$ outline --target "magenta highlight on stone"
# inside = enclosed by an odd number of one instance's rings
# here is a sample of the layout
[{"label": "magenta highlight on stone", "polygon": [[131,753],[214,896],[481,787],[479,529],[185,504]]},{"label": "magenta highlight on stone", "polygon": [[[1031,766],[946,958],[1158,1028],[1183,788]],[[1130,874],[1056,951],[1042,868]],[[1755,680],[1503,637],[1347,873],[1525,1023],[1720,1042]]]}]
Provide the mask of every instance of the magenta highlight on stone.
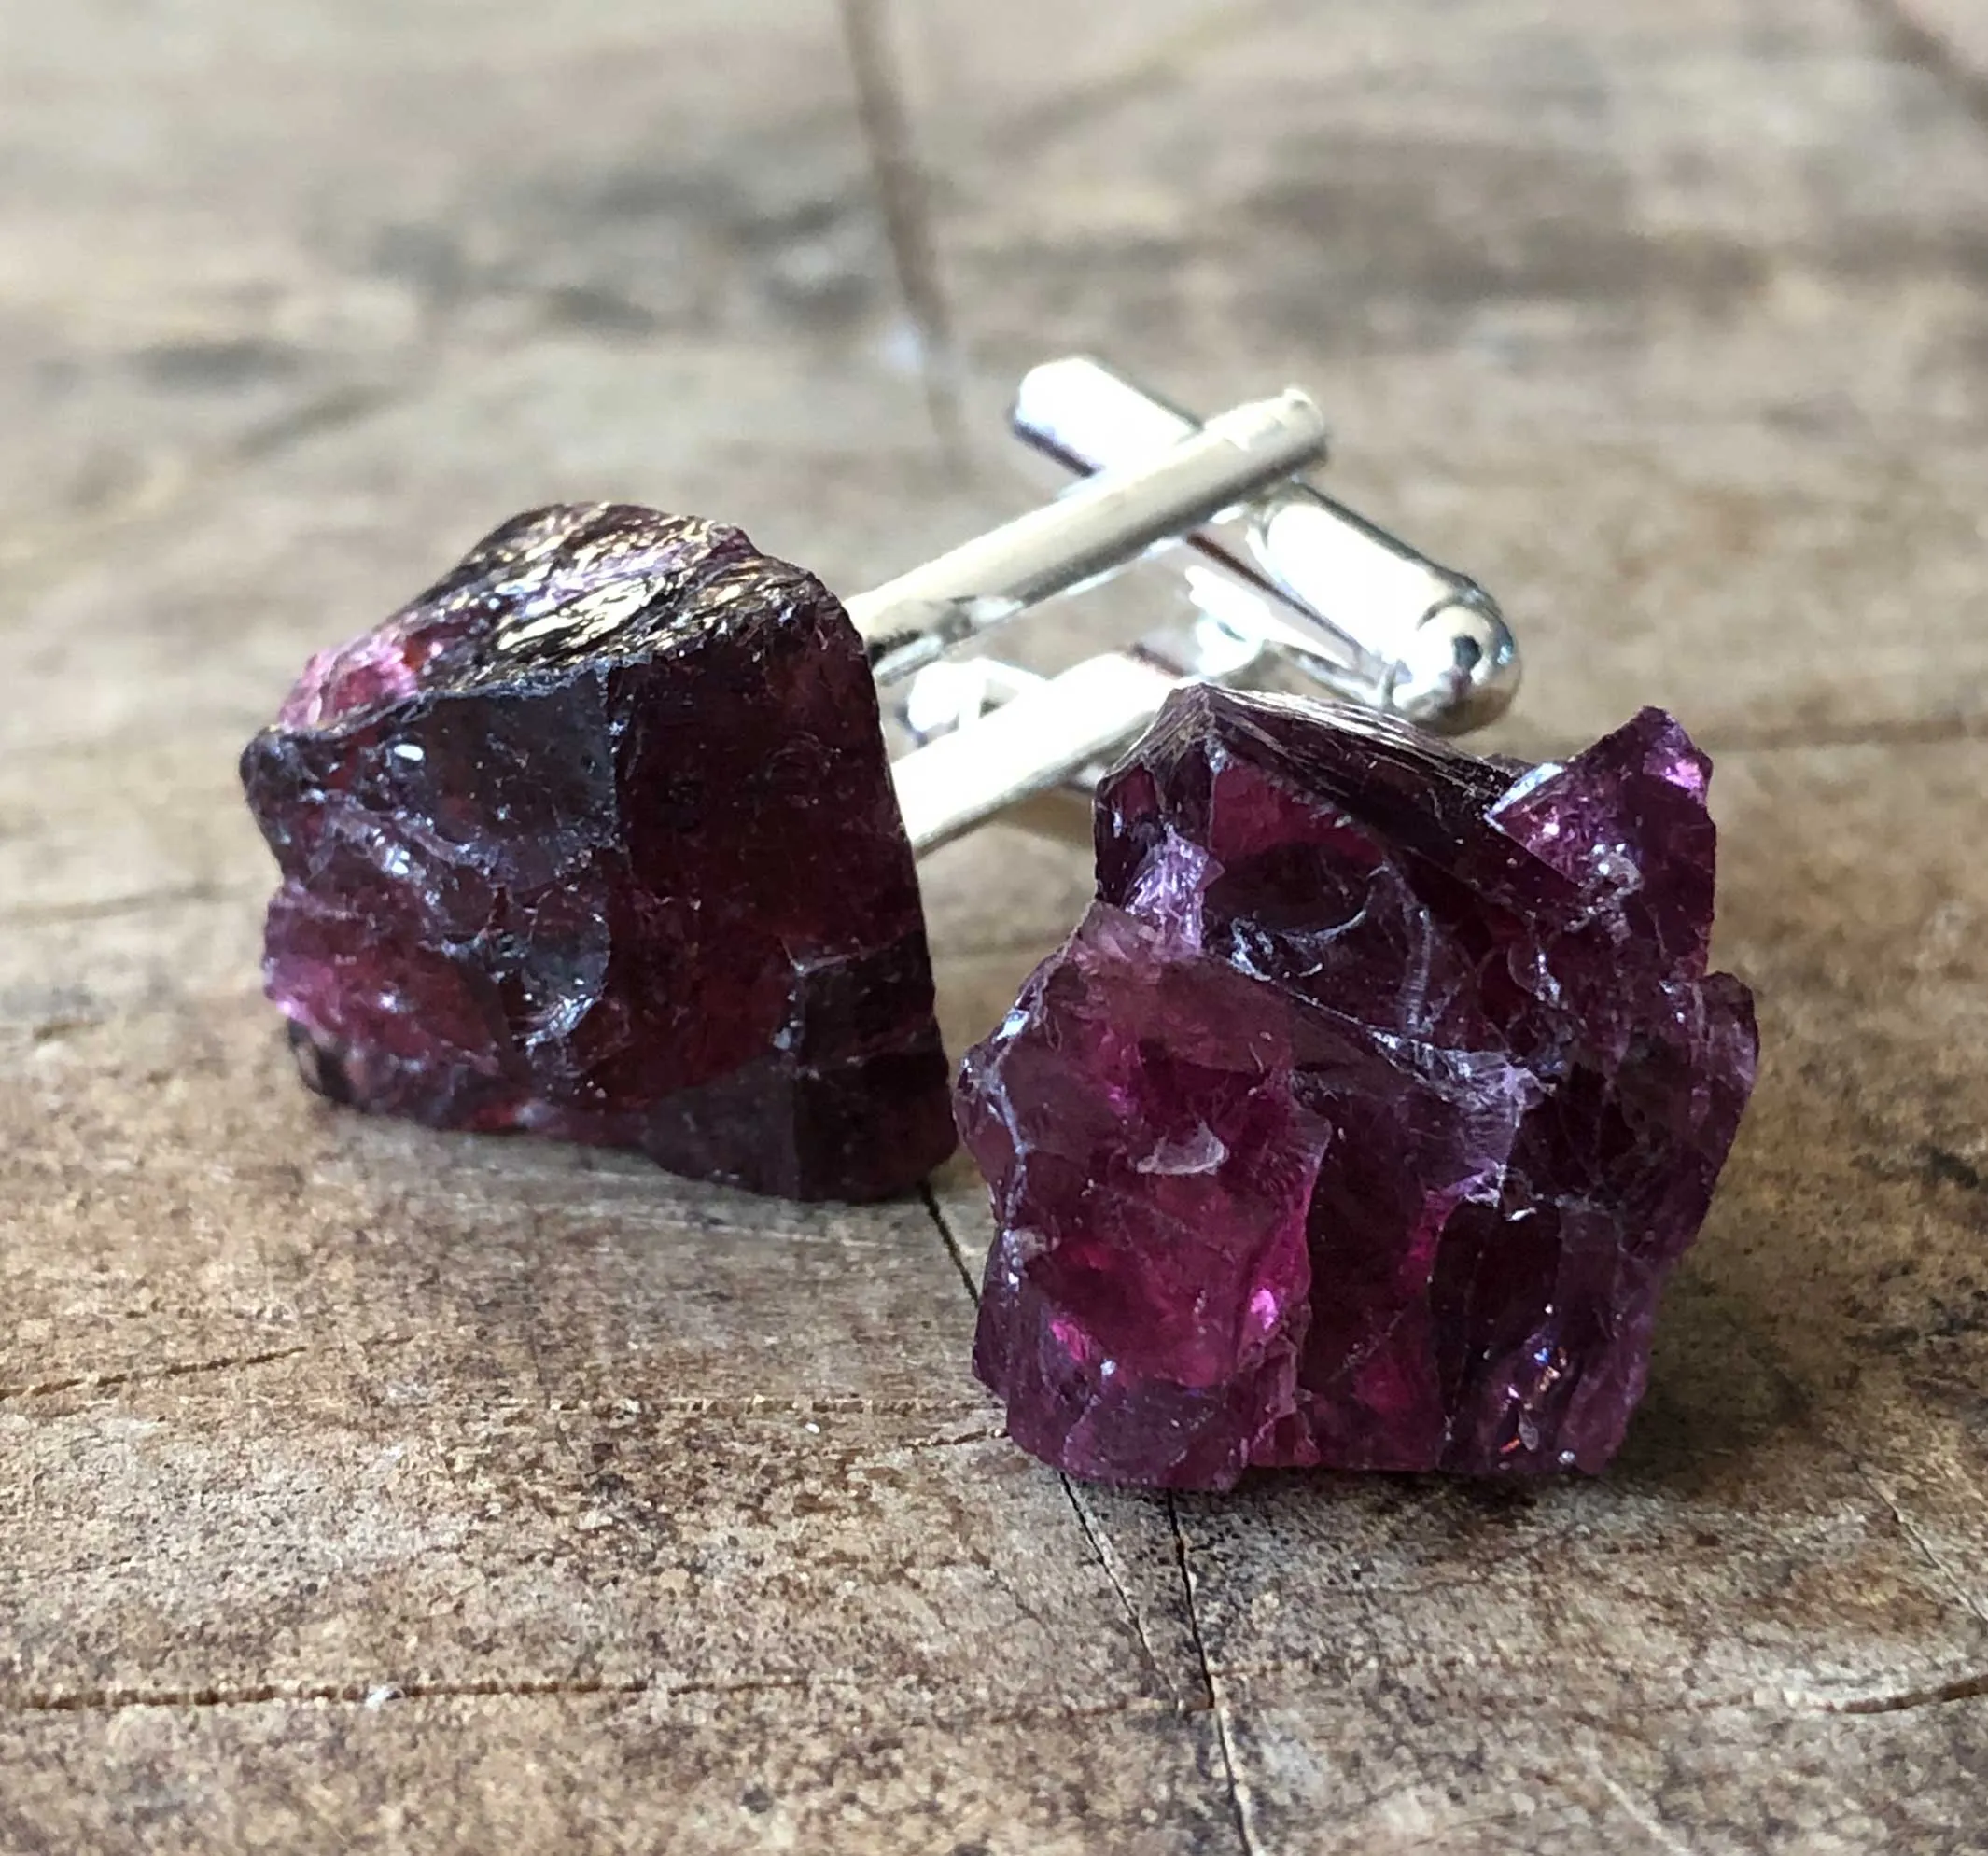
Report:
[{"label": "magenta highlight on stone", "polygon": [[964,1142],[989,1181],[997,1235],[986,1266],[973,1365],[1005,1405],[1009,1434],[1042,1459],[1077,1477],[1174,1488],[1225,1489],[1251,1467],[1446,1472],[1490,1476],[1603,1469],[1644,1391],[1661,1286],[1701,1228],[1753,1083],[1757,1042],[1747,987],[1708,969],[1715,862],[1707,760],[1669,715],[1650,708],[1561,765],[1477,758],[1367,710],[1197,686],[1183,687],[1096,795],[1097,900],[1069,941],[1032,975],[1004,1024],[966,1056],[955,1095]]}]

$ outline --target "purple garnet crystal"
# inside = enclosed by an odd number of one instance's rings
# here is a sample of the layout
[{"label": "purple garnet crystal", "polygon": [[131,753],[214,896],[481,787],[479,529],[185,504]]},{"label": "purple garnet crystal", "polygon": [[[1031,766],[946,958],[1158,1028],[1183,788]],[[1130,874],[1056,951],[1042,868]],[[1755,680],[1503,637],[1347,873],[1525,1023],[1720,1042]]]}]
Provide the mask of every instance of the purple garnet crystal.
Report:
[{"label": "purple garnet crystal", "polygon": [[1180,692],[1098,798],[1099,899],[1068,943],[1033,974],[1005,1024],[966,1057],[956,1097],[965,1141],[989,1180],[999,1234],[987,1263],[974,1361],[1024,1447],[1071,1474],[1171,1487],[1225,1487],[1251,1465],[1508,1473],[1601,1469],[1616,1450],[1644,1389],[1659,1287],[1700,1227],[1752,1085],[1757,1048],[1750,994],[1731,976],[1706,973],[1715,836],[1704,805],[1709,763],[1670,717],[1652,708],[1565,764],[1532,768],[1466,755],[1365,713],[1197,687]]},{"label": "purple garnet crystal", "polygon": [[884,1196],[914,1185],[954,1145],[921,909],[861,642],[838,601],[810,574],[757,553],[739,530],[624,506],[575,506],[520,516],[485,539],[447,579],[370,634],[313,660],[278,716],[242,760],[247,798],[282,870],[266,927],[266,988],[287,1016],[307,1080],[334,1099],[451,1128],[532,1131],[641,1150],[670,1170],[800,1198]]}]

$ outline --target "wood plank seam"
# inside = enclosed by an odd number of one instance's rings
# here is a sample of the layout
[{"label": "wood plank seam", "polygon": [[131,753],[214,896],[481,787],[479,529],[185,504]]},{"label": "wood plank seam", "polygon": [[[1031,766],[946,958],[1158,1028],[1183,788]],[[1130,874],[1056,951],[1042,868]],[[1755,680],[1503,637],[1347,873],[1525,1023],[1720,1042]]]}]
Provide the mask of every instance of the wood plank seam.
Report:
[{"label": "wood plank seam", "polygon": [[1264,1856],[1264,1849],[1255,1830],[1249,1791],[1240,1767],[1227,1699],[1209,1654],[1198,1611],[1195,1575],[1176,1499],[1169,1490],[1165,1505],[1172,1534],[1191,1638],[1214,1718],[1229,1797],[1243,1856]]}]

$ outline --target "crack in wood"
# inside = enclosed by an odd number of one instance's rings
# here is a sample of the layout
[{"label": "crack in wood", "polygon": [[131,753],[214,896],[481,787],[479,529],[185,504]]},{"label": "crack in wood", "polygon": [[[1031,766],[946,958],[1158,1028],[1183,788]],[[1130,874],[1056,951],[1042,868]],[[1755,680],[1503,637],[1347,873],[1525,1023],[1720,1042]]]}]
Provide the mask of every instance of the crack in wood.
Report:
[{"label": "crack in wood", "polygon": [[856,91],[857,111],[901,295],[918,337],[920,373],[932,428],[954,471],[964,476],[968,457],[958,383],[959,369],[951,309],[939,262],[931,212],[930,177],[916,145],[900,69],[891,46],[888,0],[840,0],[844,44]]},{"label": "crack in wood", "polygon": [[94,1390],[133,1384],[151,1383],[256,1366],[294,1357],[309,1351],[304,1343],[252,1353],[168,1363],[159,1367],[143,1367],[109,1372],[97,1372],[9,1387],[0,1387],[0,1401],[20,1400],[49,1396],[76,1389]]},{"label": "crack in wood", "polygon": [[[1165,1504],[1183,1593],[1188,1625],[1199,1668],[1204,1695],[1199,1701],[1175,1697],[1174,1708],[1182,1713],[1210,1713],[1214,1721],[1229,1796],[1243,1856],[1265,1856],[1255,1833],[1247,1788],[1242,1780],[1225,1705],[1219,1694],[1200,1626],[1193,1574],[1174,1498],[1169,1491]],[[1153,1675],[1173,1688],[1154,1650],[1141,1614],[1106,1550],[1100,1531],[1072,1478],[1059,1472],[1059,1479],[1085,1536],[1122,1603]],[[976,1306],[978,1291],[957,1237],[929,1181],[921,1187],[921,1194],[942,1239]]]},{"label": "crack in wood", "polygon": [[938,1436],[909,1440],[892,1445],[891,1449],[916,1452],[967,1447],[1001,1442],[1006,1434],[1001,1429],[974,1430],[959,1436]]},{"label": "crack in wood", "polygon": [[977,1309],[979,1303],[979,1288],[962,1248],[929,1181],[920,1185],[920,1195],[973,1304]]},{"label": "crack in wood", "polygon": [[1901,1712],[1988,1697],[1988,1671],[1956,1678],[1948,1682],[1902,1691],[1841,1699],[1818,1697],[1812,1704],[1822,1711],[1848,1715],[1869,1715]]},{"label": "crack in wood", "polygon": [[[1971,1672],[1941,1682],[1919,1684],[1901,1690],[1843,1696],[1794,1686],[1784,1687],[1771,1706],[1757,1682],[1743,1689],[1639,1701],[1637,1715],[1603,1712],[1585,1707],[1562,1707],[1559,1716],[1569,1727],[1581,1726],[1604,1735],[1630,1737],[1656,1749],[1662,1740],[1638,1723],[1734,1714],[1776,1718],[1813,1713],[1856,1715],[1908,1711],[1924,1707],[1988,1698],[1988,1672]],[[1267,1682],[1294,1677],[1313,1684],[1330,1681],[1343,1687],[1344,1675],[1303,1659],[1270,1659],[1226,1666],[1223,1679]],[[1519,1679],[1533,1664],[1528,1657],[1503,1659],[1477,1652],[1474,1659],[1477,1667]]]},{"label": "crack in wood", "polygon": [[157,1690],[119,1689],[28,1694],[7,1704],[7,1711],[17,1713],[80,1714],[162,1709],[208,1709],[270,1705],[353,1705],[378,1707],[398,1701],[485,1697],[531,1697],[645,1693],[651,1685],[638,1679],[553,1678],[434,1682],[385,1680],[372,1683],[255,1683],[227,1688],[217,1686]]},{"label": "crack in wood", "polygon": [[1196,1579],[1175,1495],[1169,1490],[1165,1502],[1183,1592],[1188,1626],[1205,1685],[1208,1710],[1212,1714],[1242,1856],[1266,1856],[1255,1832],[1250,1794],[1242,1776],[1226,1702],[1209,1654],[1198,1612]]},{"label": "crack in wood", "polygon": [[[858,1394],[783,1397],[767,1394],[749,1394],[742,1396],[686,1394],[637,1401],[642,1405],[673,1416],[758,1416],[928,1417],[969,1419],[978,1415],[977,1409],[958,1400],[886,1399]],[[595,1402],[611,1407],[615,1400]]]},{"label": "crack in wood", "polygon": [[1171,1694],[1175,1688],[1167,1670],[1163,1668],[1148,1636],[1141,1614],[1116,1564],[1116,1555],[1109,1548],[1108,1538],[1098,1523],[1081,1489],[1071,1476],[1059,1472],[1059,1480],[1096,1559],[1117,1596],[1133,1630],[1151,1675]]},{"label": "crack in wood", "polygon": [[[602,1698],[673,1701],[781,1694],[833,1698],[838,1712],[848,1709],[851,1696],[875,1696],[874,1686],[854,1679],[798,1675],[663,1682],[651,1678],[595,1676],[275,1682],[155,1689],[116,1688],[69,1692],[34,1692],[0,1701],[0,1718],[39,1715],[109,1715],[144,1710],[221,1710],[259,1707],[355,1708],[370,1710],[423,1703],[476,1700],[525,1701]],[[896,1717],[899,1726],[955,1731],[1138,1719],[1181,1719],[1206,1710],[1139,1696],[1085,1705],[1014,1708],[957,1714],[947,1709],[907,1710]]]},{"label": "crack in wood", "polygon": [[1971,1594],[1958,1574],[1939,1556],[1916,1523],[1862,1459],[1852,1455],[1849,1458],[1858,1477],[1889,1513],[1900,1531],[1946,1586],[1961,1608],[1976,1621],[1988,1626],[1988,1609]]}]

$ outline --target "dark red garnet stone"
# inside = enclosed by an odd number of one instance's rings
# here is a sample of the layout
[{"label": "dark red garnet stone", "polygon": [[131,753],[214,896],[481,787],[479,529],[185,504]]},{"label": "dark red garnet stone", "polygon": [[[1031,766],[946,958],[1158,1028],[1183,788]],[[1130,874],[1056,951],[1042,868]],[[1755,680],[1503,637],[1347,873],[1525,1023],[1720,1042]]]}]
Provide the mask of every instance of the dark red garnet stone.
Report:
[{"label": "dark red garnet stone", "polygon": [[1066,946],[1036,970],[1004,1026],[967,1056],[956,1095],[963,1135],[990,1182],[998,1235],[987,1267],[974,1363],[1025,1448],[1074,1475],[1169,1487],[1224,1488],[1251,1465],[1504,1473],[1600,1469],[1615,1452],[1644,1389],[1660,1284],[1698,1232],[1753,1082],[1757,1046],[1750,993],[1733,977],[1707,972],[1715,835],[1704,803],[1710,764],[1668,715],[1649,709],[1562,766],[1479,760],[1359,712],[1197,687],[1176,694],[1149,735],[1106,781],[1097,805],[1099,899]]},{"label": "dark red garnet stone", "polygon": [[518,1130],[641,1150],[671,1171],[798,1198],[873,1199],[909,1189],[955,1145],[920,903],[861,642],[836,598],[808,573],[758,553],[739,530],[623,505],[557,507],[517,518],[485,539],[441,582],[371,632],[311,662],[280,712],[242,757],[248,801],[282,871],[266,932],[266,989],[287,1016],[307,1080],[332,1099],[449,1128]]}]

